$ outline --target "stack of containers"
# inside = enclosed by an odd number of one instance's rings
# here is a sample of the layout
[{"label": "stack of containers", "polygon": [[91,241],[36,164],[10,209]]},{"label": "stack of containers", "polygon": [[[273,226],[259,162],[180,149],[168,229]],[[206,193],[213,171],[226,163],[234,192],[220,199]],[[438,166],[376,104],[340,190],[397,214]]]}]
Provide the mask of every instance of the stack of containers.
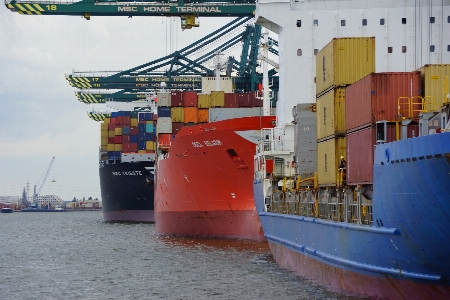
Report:
[{"label": "stack of containers", "polygon": [[450,92],[450,64],[430,64],[424,66],[418,70],[421,74],[421,86],[424,87],[422,96],[425,98],[425,102],[429,103],[435,101],[437,107],[433,108],[431,104],[425,105],[425,109],[431,110],[438,109],[444,104],[450,102],[448,93]]},{"label": "stack of containers", "polygon": [[375,72],[375,38],[335,38],[320,51],[316,55],[317,132],[318,145],[317,149],[318,153],[318,182],[319,186],[335,186],[337,183],[337,173],[340,156],[346,156],[345,108],[346,104],[345,87],[355,82],[369,74]]},{"label": "stack of containers", "polygon": [[[183,97],[181,92],[171,92],[167,93],[158,93],[158,113],[157,128],[156,132],[157,136],[157,148],[169,148],[172,140],[172,112],[170,107],[179,109],[172,111],[178,124],[184,117],[184,112],[181,101]],[[173,96],[174,99],[172,99],[172,94]]]},{"label": "stack of containers", "polygon": [[101,141],[100,145],[101,159],[103,160],[107,160],[108,158],[107,154],[108,150],[108,126],[111,120],[110,116],[106,118],[105,117],[103,123],[100,124],[101,130]]},{"label": "stack of containers", "polygon": [[[346,88],[346,107],[345,111],[346,119],[347,175],[347,183],[351,185],[364,184],[371,184],[373,180],[374,147],[377,141],[376,132],[376,122],[381,121],[387,121],[387,131],[384,138],[385,142],[395,141],[397,137],[396,127],[395,123],[399,120],[399,110],[405,112],[409,109],[402,105],[398,106],[400,97],[419,97],[421,92],[420,76],[420,72],[391,72],[389,73],[374,73],[367,76]],[[417,122],[411,122],[407,127],[407,135],[400,138],[407,138],[418,136],[419,132]],[[413,119],[417,119],[420,108],[412,108],[411,115]],[[402,101],[399,103],[407,103]]]},{"label": "stack of containers", "polygon": [[108,160],[120,160],[122,156],[122,153],[155,153],[155,129],[153,118],[153,113],[145,112],[127,111],[111,112],[111,118],[105,118],[104,122],[101,126],[101,152],[106,152],[106,156]]}]

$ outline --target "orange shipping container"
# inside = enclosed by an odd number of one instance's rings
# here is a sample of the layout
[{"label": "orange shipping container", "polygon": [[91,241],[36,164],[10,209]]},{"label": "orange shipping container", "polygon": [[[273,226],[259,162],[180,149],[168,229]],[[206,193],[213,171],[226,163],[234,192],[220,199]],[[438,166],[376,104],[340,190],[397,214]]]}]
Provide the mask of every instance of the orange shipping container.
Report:
[{"label": "orange shipping container", "polygon": [[198,123],[198,108],[196,107],[185,107],[184,110],[184,123]]},{"label": "orange shipping container", "polygon": [[166,149],[170,147],[171,145],[172,138],[172,134],[164,133],[160,134],[158,134],[158,140],[157,138],[158,148]]},{"label": "orange shipping container", "polygon": [[205,123],[209,122],[209,109],[205,108],[207,109],[198,109],[198,122],[201,123]]}]

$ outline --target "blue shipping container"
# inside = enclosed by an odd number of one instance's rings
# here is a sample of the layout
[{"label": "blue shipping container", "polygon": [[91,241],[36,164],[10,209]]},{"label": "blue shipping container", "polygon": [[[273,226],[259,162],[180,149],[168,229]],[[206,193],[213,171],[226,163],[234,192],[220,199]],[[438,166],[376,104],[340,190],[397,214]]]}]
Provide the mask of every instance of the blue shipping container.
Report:
[{"label": "blue shipping container", "polygon": [[145,133],[145,140],[148,141],[153,141],[155,136],[156,135],[152,132],[153,133]]},{"label": "blue shipping container", "polygon": [[146,133],[138,133],[138,142],[143,141],[147,140],[146,139]]},{"label": "blue shipping container", "polygon": [[138,136],[136,135],[130,135],[130,143],[137,143],[138,141]]},{"label": "blue shipping container", "polygon": [[171,108],[169,107],[158,107],[158,117],[171,117]]},{"label": "blue shipping container", "polygon": [[123,126],[122,129],[122,135],[129,135],[130,133],[130,127],[128,126]]},{"label": "blue shipping container", "polygon": [[139,123],[138,126],[138,132],[141,133],[145,133],[146,129],[146,124],[144,123]]},{"label": "blue shipping container", "polygon": [[121,151],[114,151],[114,154],[115,158],[121,158]]},{"label": "blue shipping container", "polygon": [[138,150],[146,150],[146,142],[145,140],[141,141],[139,139],[138,144]]},{"label": "blue shipping container", "polygon": [[114,152],[113,151],[109,151],[107,152],[108,160],[114,160]]},{"label": "blue shipping container", "polygon": [[111,112],[111,118],[114,118],[118,116],[118,112]]}]

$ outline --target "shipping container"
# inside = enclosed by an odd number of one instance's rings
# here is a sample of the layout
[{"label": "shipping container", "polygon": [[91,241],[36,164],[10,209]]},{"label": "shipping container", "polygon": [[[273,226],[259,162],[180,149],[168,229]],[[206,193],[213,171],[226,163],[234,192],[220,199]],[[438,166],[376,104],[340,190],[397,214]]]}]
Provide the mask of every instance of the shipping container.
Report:
[{"label": "shipping container", "polygon": [[183,106],[186,107],[198,107],[198,95],[196,91],[184,91],[183,94]]},{"label": "shipping container", "polygon": [[108,128],[108,123],[101,123],[101,131],[105,131],[106,130],[107,132]]},{"label": "shipping container", "polygon": [[170,147],[171,146],[172,138],[172,134],[160,133],[159,135],[158,133],[157,144],[158,148],[162,149],[166,149]]},{"label": "shipping container", "polygon": [[108,133],[108,137],[115,137],[115,130],[109,130]]},{"label": "shipping container", "polygon": [[319,140],[324,138],[333,136],[338,135],[344,135],[346,127],[345,118],[345,88],[339,87],[331,90],[317,99],[316,103],[317,119],[317,139]]},{"label": "shipping container", "polygon": [[154,125],[153,121],[146,121],[146,132],[154,132]]},{"label": "shipping container", "polygon": [[122,117],[124,116],[124,111],[118,111],[117,114],[117,116]]},{"label": "shipping container", "polygon": [[158,118],[165,117],[170,117],[171,115],[171,108],[169,107],[158,107],[158,115],[157,113],[158,117]]},{"label": "shipping container", "polygon": [[128,116],[123,116],[123,123],[122,123],[125,127],[125,125],[128,126],[130,125],[130,120],[132,119]]},{"label": "shipping container", "polygon": [[263,106],[263,102],[262,98],[258,98],[253,94],[251,94],[250,97],[251,100],[252,98],[252,107],[261,107]]},{"label": "shipping container", "polygon": [[130,135],[137,135],[139,131],[138,127],[137,126],[135,127],[130,127]]},{"label": "shipping container", "polygon": [[169,92],[160,92],[162,93],[158,93],[157,105],[163,107],[170,107],[171,105],[171,93]]},{"label": "shipping container", "polygon": [[130,143],[122,143],[122,152],[125,153],[129,153],[130,151]]},{"label": "shipping container", "polygon": [[238,94],[236,93],[225,93],[224,96],[224,107],[227,108],[237,108],[238,106]]},{"label": "shipping container", "polygon": [[146,141],[144,140],[139,140],[137,144],[138,148],[138,152],[140,150],[145,150],[146,146]]},{"label": "shipping container", "polygon": [[183,92],[181,91],[172,91],[171,94],[171,105],[172,107],[179,106],[183,106]]},{"label": "shipping container", "polygon": [[139,148],[138,153],[143,153],[141,154],[146,153],[146,150],[140,149]]},{"label": "shipping container", "polygon": [[123,116],[119,116],[115,118],[115,124],[118,125],[123,125]]},{"label": "shipping container", "polygon": [[210,122],[225,120],[234,118],[238,118],[252,116],[261,116],[263,115],[262,108],[257,107],[255,108],[239,107],[241,108],[210,108],[209,111],[209,118]]},{"label": "shipping container", "polygon": [[102,136],[101,139],[101,145],[105,145],[108,144],[109,137],[105,136],[107,137]]},{"label": "shipping container", "polygon": [[224,92],[222,91],[211,91],[210,98],[210,106],[213,107],[224,107]]},{"label": "shipping container", "polygon": [[122,144],[115,144],[114,147],[114,151],[122,151]]},{"label": "shipping container", "polygon": [[108,135],[108,130],[102,130],[101,133],[101,137],[106,137],[107,139]]},{"label": "shipping container", "polygon": [[209,109],[200,109],[199,107],[198,112],[198,122],[201,123],[205,123],[209,122]]},{"label": "shipping container", "polygon": [[110,131],[115,129],[115,123],[112,123],[112,122],[108,124],[108,130]]},{"label": "shipping container", "polygon": [[123,116],[126,117],[130,117],[131,119],[131,111],[123,111]]},{"label": "shipping container", "polygon": [[120,151],[114,151],[114,156],[116,160],[119,159],[121,159],[121,156],[122,152]]},{"label": "shipping container", "polygon": [[209,108],[211,107],[210,102],[210,95],[208,94],[198,94],[198,107],[201,108]]},{"label": "shipping container", "polygon": [[117,117],[118,116],[118,112],[111,112],[111,117],[112,119]]},{"label": "shipping container", "polygon": [[239,93],[238,96],[238,106],[241,107],[252,107],[253,103],[253,99],[250,95],[250,93]]},{"label": "shipping container", "polygon": [[131,119],[138,119],[138,111],[132,111],[131,114]]},{"label": "shipping container", "polygon": [[109,142],[107,145],[107,151],[116,151],[114,150],[115,148],[115,144],[113,143],[110,144]]},{"label": "shipping container", "polygon": [[[145,133],[146,129],[146,123],[139,123],[137,129],[138,127],[138,133]],[[130,131],[131,133],[131,128]]]},{"label": "shipping container", "polygon": [[145,141],[146,139],[146,133],[139,133],[138,136],[138,142],[141,141]]},{"label": "shipping container", "polygon": [[122,144],[129,143],[130,143],[130,135],[122,135]]},{"label": "shipping container", "polygon": [[138,141],[138,134],[134,135],[130,135],[130,143],[137,143]]},{"label": "shipping container", "polygon": [[159,117],[158,119],[157,128],[157,132],[160,133],[172,133],[172,119],[169,117]]},{"label": "shipping container", "polygon": [[151,141],[146,141],[146,150],[155,150],[155,142]]},{"label": "shipping container", "polygon": [[108,137],[107,140],[107,144],[114,144],[115,142],[115,137]]},{"label": "shipping container", "polygon": [[107,154],[108,160],[114,160],[114,151],[108,151]]},{"label": "shipping container", "polygon": [[115,132],[114,130],[116,136],[121,135],[122,135],[122,127],[115,128]]},{"label": "shipping container", "polygon": [[[117,136],[117,134],[114,138],[114,143],[117,144],[121,144],[122,142],[122,136]],[[118,151],[117,149],[116,151]]]},{"label": "shipping container", "polygon": [[138,125],[138,119],[136,118],[131,118],[130,121],[130,126],[133,127],[137,127]]},{"label": "shipping container", "polygon": [[122,135],[129,135],[130,133],[130,126],[124,125],[122,128]]},{"label": "shipping container", "polygon": [[362,37],[360,38],[335,38],[316,54],[316,95],[318,96],[330,88],[352,84],[369,74],[375,72],[375,37]]},{"label": "shipping container", "polygon": [[148,141],[153,141],[155,138],[155,133],[151,132],[147,133],[145,133],[145,140]]},{"label": "shipping container", "polygon": [[171,114],[172,122],[183,122],[184,120],[184,107],[172,107],[171,110]]},{"label": "shipping container", "polygon": [[138,147],[137,142],[133,143],[130,143],[129,148],[130,152],[136,152],[138,151]]},{"label": "shipping container", "polygon": [[107,152],[107,144],[103,145],[101,145],[100,150],[102,152]]},{"label": "shipping container", "polygon": [[336,186],[337,182],[337,178],[339,162],[341,156],[346,156],[346,141],[345,137],[341,137],[337,138],[332,138],[328,140],[318,143],[317,147],[318,155],[318,182],[319,186]]},{"label": "shipping container", "polygon": [[[348,132],[383,120],[390,121],[394,121],[398,120],[399,109],[402,116],[408,118],[413,117],[417,117],[420,109],[420,105],[410,107],[408,99],[413,99],[416,103],[421,101],[419,97],[421,92],[420,79],[420,72],[390,72],[388,73],[373,73],[367,76],[346,88],[345,99],[346,131]],[[399,106],[399,97],[406,97],[400,99],[400,109]]]},{"label": "shipping container", "polygon": [[103,123],[105,124],[109,124],[111,120],[111,118],[110,117],[106,117],[105,119],[104,117]]},{"label": "shipping container", "polygon": [[426,101],[425,109],[433,111],[435,106],[438,110],[444,103],[450,102],[449,95],[445,93],[445,84],[447,87],[447,93],[450,93],[450,64],[432,64],[426,65],[419,69],[421,73],[422,87],[422,96],[425,97],[425,103]]},{"label": "shipping container", "polygon": [[176,135],[183,126],[184,128],[184,123],[176,122],[178,123],[172,123],[172,134],[175,134]]},{"label": "shipping container", "polygon": [[198,123],[198,108],[196,107],[185,107],[184,110],[184,123]]}]

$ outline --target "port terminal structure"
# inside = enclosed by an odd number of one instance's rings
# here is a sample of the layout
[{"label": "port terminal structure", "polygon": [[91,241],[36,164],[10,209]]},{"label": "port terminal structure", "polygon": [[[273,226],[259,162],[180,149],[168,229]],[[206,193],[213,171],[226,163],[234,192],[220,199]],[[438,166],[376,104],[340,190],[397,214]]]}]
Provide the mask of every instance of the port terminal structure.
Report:
[{"label": "port terminal structure", "polygon": [[[202,77],[214,77],[215,69],[208,66],[208,62],[212,61],[218,53],[223,54],[241,47],[240,57],[229,56],[225,63],[226,67],[222,71],[227,76],[232,76],[234,90],[240,92],[252,92],[257,90],[257,85],[262,82],[263,75],[258,68],[258,50],[262,39],[261,26],[253,23],[254,19],[249,17],[237,18],[203,38],[169,55],[124,71],[75,71],[65,77],[70,85],[80,90],[75,92],[77,99],[81,102],[88,104],[101,104],[110,101],[122,102],[143,101],[152,93],[161,88],[163,82],[166,90],[195,90],[200,92],[202,88]],[[277,69],[273,68],[268,71],[268,77],[271,83],[272,95],[276,95],[278,90],[278,80]],[[271,46],[268,51],[274,56],[278,56],[278,44],[276,40],[270,39]],[[120,90],[112,92],[106,90]]]},{"label": "port terminal structure", "polygon": [[6,7],[12,11],[20,14],[29,15],[58,15],[81,16],[88,20],[94,16],[123,16],[127,17],[140,16],[166,16],[168,17],[177,16],[181,18],[181,29],[190,29],[193,27],[199,27],[198,17],[254,17],[256,8],[256,0],[235,0],[231,1],[223,0],[213,1],[197,0],[193,1],[189,0],[173,0],[169,1],[165,0],[123,1],[111,0],[86,0],[65,2],[59,1],[11,1],[5,0]]}]

